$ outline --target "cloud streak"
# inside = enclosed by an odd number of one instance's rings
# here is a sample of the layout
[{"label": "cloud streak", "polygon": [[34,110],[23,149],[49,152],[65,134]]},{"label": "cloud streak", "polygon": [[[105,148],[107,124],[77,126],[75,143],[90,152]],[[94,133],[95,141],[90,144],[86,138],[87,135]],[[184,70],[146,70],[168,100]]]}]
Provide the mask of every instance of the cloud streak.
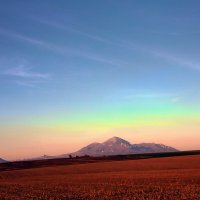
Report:
[{"label": "cloud streak", "polygon": [[[124,48],[130,51],[139,51],[152,56],[163,59],[173,64],[179,65],[179,67],[189,68],[188,69],[200,71],[200,63],[184,58],[175,55],[167,52],[143,45],[135,43],[118,39],[114,40],[116,41],[111,41],[105,38],[86,33],[79,30],[68,27],[55,23],[43,20],[38,20],[38,22],[46,24],[65,31],[69,31],[100,42],[106,43],[113,46],[120,48]],[[11,38],[29,43],[37,47],[46,49],[53,52],[66,56],[73,56],[98,62],[118,67],[124,66],[128,66],[129,64],[123,61],[109,58],[90,52],[84,52],[79,50],[58,45],[31,37],[26,36],[18,33],[9,31],[1,28],[0,30],[0,34],[4,35]]]},{"label": "cloud streak", "polygon": [[200,63],[197,63],[193,61],[184,59],[185,58],[181,58],[177,56],[164,52],[155,50],[149,51],[151,53],[155,56],[157,56],[163,58],[168,61],[175,63],[182,66],[183,67],[184,67],[195,70],[200,71]]},{"label": "cloud streak", "polygon": [[31,70],[32,69],[23,65],[21,65],[19,66],[5,70],[3,73],[5,75],[17,77],[24,78],[33,78],[42,79],[46,79],[50,77],[50,74],[40,73],[34,72]]},{"label": "cloud streak", "polygon": [[28,87],[32,88],[36,86],[38,83],[39,82],[32,81],[28,80],[30,81],[20,81],[22,80],[18,81],[20,80],[16,80],[11,82],[13,82],[13,83],[19,86]]},{"label": "cloud streak", "polygon": [[12,84],[25,87],[34,87],[43,82],[49,81],[52,76],[51,74],[47,73],[42,73],[34,71],[35,70],[31,67],[27,66],[27,65],[26,61],[20,61],[21,63],[16,65],[15,67],[9,67],[8,65],[6,68],[4,63],[4,67],[1,67],[0,74],[1,76],[6,78],[6,84]]},{"label": "cloud streak", "polygon": [[11,37],[10,38],[22,41],[29,43],[37,47],[43,48],[56,53],[66,56],[73,56],[91,60],[115,66],[119,67],[124,63],[119,63],[119,61],[108,58],[89,52],[85,52],[75,49],[69,48],[65,46],[62,46],[58,45],[48,42],[31,37],[26,36],[18,33],[9,31],[1,28],[0,30],[0,34],[1,34],[7,37]]},{"label": "cloud streak", "polygon": [[147,99],[152,98],[167,98],[176,96],[174,94],[166,93],[137,93],[135,94],[131,94],[124,97],[126,99],[141,98],[149,98]]},{"label": "cloud streak", "polygon": [[90,34],[86,32],[81,31],[77,29],[67,26],[63,25],[59,23],[47,20],[42,19],[38,19],[34,18],[35,21],[43,24],[46,25],[62,30],[68,32],[74,33],[80,35],[81,35],[90,39],[91,39],[102,42],[111,43],[113,43],[107,39],[96,35]]},{"label": "cloud streak", "polygon": [[187,68],[193,70],[200,71],[200,63],[184,58],[180,57],[181,56],[176,56],[176,55],[159,49],[151,48],[147,46],[139,44],[134,43],[134,44],[128,41],[122,41],[117,44],[121,46],[122,47],[124,47],[130,50],[136,50],[142,52],[146,54],[148,54],[154,57],[161,58],[172,64],[175,64],[180,66],[181,67]]},{"label": "cloud streak", "polygon": [[184,94],[179,94],[171,92],[164,92],[144,90],[130,89],[120,90],[118,89],[108,96],[107,97],[108,100],[117,101],[122,102],[120,101],[126,102],[130,102],[134,100],[162,100],[169,101],[174,103],[179,102],[182,98]]},{"label": "cloud streak", "polygon": [[[141,45],[134,44],[134,49],[136,49],[150,54],[154,56],[162,58],[170,62],[175,63],[182,66],[187,68],[196,70],[200,71],[200,64],[190,60],[187,60],[183,58],[173,55],[169,53],[154,49],[149,48]],[[40,19],[37,19],[38,22],[51,26],[58,29],[70,32],[81,35],[100,42],[108,43],[108,44],[120,47],[128,48],[129,50],[130,46],[131,45],[127,45],[123,43],[123,42],[119,40],[114,42],[102,37],[90,34],[87,33],[70,27],[64,26],[64,25],[49,21]],[[167,34],[178,35],[180,35],[175,32],[167,32]],[[130,44],[130,42],[126,42],[129,44]],[[102,60],[103,62],[105,61],[103,60]],[[109,63],[112,64],[114,63]]]}]

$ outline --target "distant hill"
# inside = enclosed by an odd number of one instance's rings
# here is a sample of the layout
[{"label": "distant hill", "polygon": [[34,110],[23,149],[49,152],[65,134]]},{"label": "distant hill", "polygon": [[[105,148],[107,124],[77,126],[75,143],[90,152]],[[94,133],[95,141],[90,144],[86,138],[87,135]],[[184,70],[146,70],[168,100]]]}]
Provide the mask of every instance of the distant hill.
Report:
[{"label": "distant hill", "polygon": [[[81,156],[86,155],[95,156],[114,155],[122,155],[131,154],[150,153],[170,152],[174,152],[179,151],[176,149],[162,144],[150,143],[132,144],[125,140],[121,138],[117,137],[114,137],[102,143],[94,143],[90,144],[87,146],[82,148],[78,151],[71,154],[73,156]],[[65,157],[69,156],[69,154],[65,154],[60,156],[61,157]]]},{"label": "distant hill", "polygon": [[3,160],[5,159],[0,158],[0,163],[5,163],[9,161]]}]

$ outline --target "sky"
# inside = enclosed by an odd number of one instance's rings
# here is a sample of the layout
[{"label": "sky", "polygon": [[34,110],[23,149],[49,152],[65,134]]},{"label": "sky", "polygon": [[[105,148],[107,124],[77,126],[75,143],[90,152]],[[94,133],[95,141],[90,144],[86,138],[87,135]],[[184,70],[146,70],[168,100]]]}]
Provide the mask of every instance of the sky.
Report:
[{"label": "sky", "polygon": [[200,1],[196,0],[157,0],[151,1],[141,0],[106,0],[97,1],[91,0],[61,1],[47,0],[42,1],[36,0],[9,0],[0,2],[0,157],[5,159],[12,160],[36,157],[44,154],[51,155],[56,155],[73,152],[92,142],[101,142],[113,136],[119,136],[133,143],[148,142],[161,143],[182,150],[200,149],[200,56]]}]

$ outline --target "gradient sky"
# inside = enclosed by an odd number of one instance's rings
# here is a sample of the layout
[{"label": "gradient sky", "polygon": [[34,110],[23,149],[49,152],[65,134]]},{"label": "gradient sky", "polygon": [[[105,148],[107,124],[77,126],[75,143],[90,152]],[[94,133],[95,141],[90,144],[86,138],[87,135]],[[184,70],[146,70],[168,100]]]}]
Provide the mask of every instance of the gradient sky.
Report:
[{"label": "gradient sky", "polygon": [[20,159],[38,156],[45,154],[56,155],[74,151],[91,142],[101,142],[113,136],[118,136],[128,140],[133,143],[148,142],[154,142],[166,144],[182,150],[191,149],[200,149],[200,7],[200,1],[190,0],[158,0],[130,0],[122,1],[116,0],[102,1],[87,0],[81,1],[27,0],[9,0],[0,2],[0,157],[7,159]]}]

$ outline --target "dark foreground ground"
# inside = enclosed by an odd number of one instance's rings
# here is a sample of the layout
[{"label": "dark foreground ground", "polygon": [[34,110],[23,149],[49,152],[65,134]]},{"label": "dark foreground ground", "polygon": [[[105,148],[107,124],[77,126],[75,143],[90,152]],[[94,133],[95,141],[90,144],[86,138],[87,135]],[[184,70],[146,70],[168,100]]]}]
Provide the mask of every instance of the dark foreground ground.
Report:
[{"label": "dark foreground ground", "polygon": [[141,200],[145,199],[152,200],[179,200],[183,199],[188,200],[200,200],[200,155],[191,155],[189,156],[178,156],[157,158],[143,159],[137,160],[107,161],[66,165],[44,167],[40,167],[29,169],[13,170],[0,172],[0,200],[7,199],[13,200],[18,199],[22,200],[25,199],[29,200],[34,199],[68,199],[70,200],[77,199],[93,200],[91,199],[108,200],[129,200],[136,199]]},{"label": "dark foreground ground", "polygon": [[136,154],[124,155],[115,155],[111,156],[95,157],[85,156],[69,158],[61,158],[47,159],[39,160],[19,161],[3,163],[0,164],[0,172],[3,171],[17,170],[33,168],[37,168],[54,166],[65,165],[85,164],[87,163],[106,162],[117,161],[128,160],[132,160],[147,159],[151,158],[172,157],[177,156],[196,155],[200,155],[200,150],[195,150],[191,151],[181,151],[173,152],[153,153]]}]

